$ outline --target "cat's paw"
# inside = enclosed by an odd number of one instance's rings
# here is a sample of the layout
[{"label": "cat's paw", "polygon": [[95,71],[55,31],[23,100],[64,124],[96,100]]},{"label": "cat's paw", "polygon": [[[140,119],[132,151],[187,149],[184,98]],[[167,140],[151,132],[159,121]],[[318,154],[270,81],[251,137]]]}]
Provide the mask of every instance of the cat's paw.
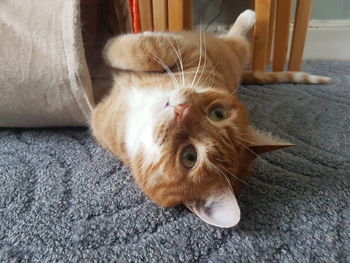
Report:
[{"label": "cat's paw", "polygon": [[247,32],[255,25],[256,21],[256,15],[254,11],[249,9],[247,9],[238,16],[237,21],[239,21],[243,23],[241,24],[244,28],[244,31]]},{"label": "cat's paw", "polygon": [[229,36],[244,37],[247,35],[250,30],[255,24],[256,20],[256,16],[254,11],[247,9],[249,10],[246,10],[240,14],[231,28],[228,34]]}]

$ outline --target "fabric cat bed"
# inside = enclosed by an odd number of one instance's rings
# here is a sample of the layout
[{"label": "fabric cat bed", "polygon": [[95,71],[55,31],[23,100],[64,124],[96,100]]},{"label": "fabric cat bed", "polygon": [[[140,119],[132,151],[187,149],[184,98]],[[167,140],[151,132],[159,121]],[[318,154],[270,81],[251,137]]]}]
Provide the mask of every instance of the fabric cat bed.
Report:
[{"label": "fabric cat bed", "polygon": [[[6,0],[0,2],[0,73],[0,126],[5,127],[79,126],[86,124],[100,87],[106,84],[99,81],[102,69],[101,53],[102,43],[108,36],[127,31],[129,18],[128,19],[127,1],[70,0],[48,0],[44,1],[32,0]],[[109,28],[102,25],[107,20],[113,29],[108,32]]]}]

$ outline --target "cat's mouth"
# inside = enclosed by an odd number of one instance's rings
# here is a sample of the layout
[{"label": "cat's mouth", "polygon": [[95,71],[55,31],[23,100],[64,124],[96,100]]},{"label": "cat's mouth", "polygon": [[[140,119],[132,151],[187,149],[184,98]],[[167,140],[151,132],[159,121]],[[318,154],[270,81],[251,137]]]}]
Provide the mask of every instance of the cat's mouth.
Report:
[{"label": "cat's mouth", "polygon": [[188,101],[182,94],[176,93],[174,93],[169,96],[165,97],[164,99],[159,106],[161,109],[158,108],[159,110],[165,113],[171,121],[175,121],[175,123],[178,123],[179,119],[188,111],[187,107],[188,105]]}]

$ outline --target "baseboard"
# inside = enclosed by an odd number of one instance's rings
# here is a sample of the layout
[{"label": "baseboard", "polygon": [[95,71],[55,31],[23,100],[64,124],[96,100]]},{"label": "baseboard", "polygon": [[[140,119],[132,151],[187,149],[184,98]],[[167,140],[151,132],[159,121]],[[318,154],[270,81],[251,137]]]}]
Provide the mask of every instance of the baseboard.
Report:
[{"label": "baseboard", "polygon": [[304,55],[303,59],[321,59],[344,60],[350,60],[350,20],[310,20],[309,27],[304,51]]}]

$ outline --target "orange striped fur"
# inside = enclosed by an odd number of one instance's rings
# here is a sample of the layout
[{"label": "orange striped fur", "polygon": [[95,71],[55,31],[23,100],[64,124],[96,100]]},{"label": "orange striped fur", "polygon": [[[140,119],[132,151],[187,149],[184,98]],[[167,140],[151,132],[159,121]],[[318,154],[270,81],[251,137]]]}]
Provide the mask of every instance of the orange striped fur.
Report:
[{"label": "orange striped fur", "polygon": [[258,84],[281,83],[295,83],[316,84],[327,84],[331,82],[331,79],[328,77],[313,75],[303,72],[297,72],[288,71],[284,72],[244,72],[242,84]]},{"label": "orange striped fur", "polygon": [[[197,200],[204,200],[221,189],[230,189],[236,194],[248,178],[252,162],[257,155],[253,152],[260,153],[291,145],[282,143],[261,134],[250,126],[247,110],[240,101],[236,92],[241,82],[244,69],[250,58],[248,41],[241,35],[242,29],[233,28],[232,32],[225,36],[215,36],[202,33],[187,32],[175,34],[167,33],[153,33],[131,34],[111,39],[107,44],[104,53],[105,61],[116,70],[114,74],[115,85],[108,96],[96,106],[91,119],[92,132],[101,145],[111,151],[130,167],[136,181],[145,194],[154,201],[163,206],[172,206]],[[256,73],[246,73],[243,81],[257,81],[263,83],[286,81],[296,81],[313,82],[315,78],[303,73],[282,73],[278,74]],[[182,150],[189,145],[193,145],[197,155],[197,160],[193,168],[184,168]],[[212,120],[210,115],[214,107],[220,107],[226,114],[225,118],[219,121]],[[187,106],[179,116],[176,110],[180,104]]]}]

